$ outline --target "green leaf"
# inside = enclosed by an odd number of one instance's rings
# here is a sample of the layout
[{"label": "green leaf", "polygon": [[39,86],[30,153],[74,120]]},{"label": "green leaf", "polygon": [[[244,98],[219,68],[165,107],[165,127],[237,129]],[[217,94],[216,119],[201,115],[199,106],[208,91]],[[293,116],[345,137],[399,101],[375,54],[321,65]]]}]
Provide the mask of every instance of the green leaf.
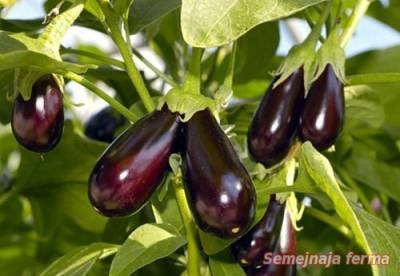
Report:
[{"label": "green leaf", "polygon": [[387,2],[388,5],[384,4],[384,1],[374,1],[371,5],[368,11],[370,15],[386,24],[387,24],[391,27],[395,28],[396,30],[400,31],[400,23],[398,19],[400,18],[400,11],[398,7],[400,6],[400,1],[398,0],[391,0]]},{"label": "green leaf", "polygon": [[45,27],[43,31],[39,36],[36,41],[40,50],[40,52],[46,54],[52,58],[60,60],[59,50],[61,43],[62,39],[76,19],[81,13],[84,7],[83,0],[77,0],[75,4],[55,17],[51,19],[50,23]]},{"label": "green leaf", "polygon": [[234,86],[234,95],[241,98],[254,98],[263,94],[266,90],[268,84],[271,79],[271,73],[277,65],[274,57],[279,41],[279,32],[277,23],[265,23],[257,26],[238,39],[235,65]]},{"label": "green leaf", "polygon": [[211,47],[226,44],[236,39],[254,27],[264,22],[271,21],[284,17],[321,2],[323,0],[302,0],[298,1],[292,0],[282,0],[280,1],[270,0],[182,0],[182,30],[185,41],[189,44],[195,47]]},{"label": "green leaf", "polygon": [[135,0],[133,2],[129,16],[129,24],[131,33],[136,33],[142,30],[142,29],[158,19],[172,11],[180,6],[180,0]]},{"label": "green leaf", "polygon": [[40,276],[67,275],[87,275],[90,270],[96,261],[107,256],[109,256],[116,253],[118,249],[118,245],[109,244],[105,243],[95,243],[88,246],[76,249],[52,263]]},{"label": "green leaf", "polygon": [[20,20],[16,19],[6,19],[0,18],[0,30],[17,33],[20,32],[31,32],[36,31],[44,27],[42,23],[43,19]]},{"label": "green leaf", "polygon": [[360,86],[354,87],[347,87],[345,91],[346,97],[345,127],[344,125],[345,130],[350,132],[355,135],[360,136],[361,133],[366,130],[377,129],[381,127],[384,123],[384,116],[385,118],[384,110],[382,104],[377,96],[373,95],[368,87]]},{"label": "green leaf", "polygon": [[[31,203],[34,213],[34,223],[40,235],[44,237],[48,237],[52,235],[54,231],[65,217],[69,218],[84,229],[98,234],[104,227],[106,219],[95,212],[88,200],[87,195],[87,180],[92,169],[96,161],[100,154],[104,149],[104,145],[82,137],[73,131],[72,123],[66,120],[65,125],[64,134],[58,146],[52,151],[43,156],[21,149],[21,163],[17,173],[14,186],[17,191],[27,197]],[[75,162],[79,159],[79,163]]]},{"label": "green leaf", "polygon": [[238,262],[235,261],[230,254],[229,250],[225,250],[225,251],[220,253],[216,255],[211,256],[209,260],[209,265],[213,276],[245,276],[245,273],[241,267]]},{"label": "green leaf", "polygon": [[[85,65],[81,65],[65,62],[58,61],[43,54],[31,51],[14,51],[4,54],[0,54],[0,70],[20,69],[16,76],[24,76],[22,77],[37,76],[33,79],[31,79],[29,83],[21,82],[17,79],[17,83],[18,87],[17,91],[9,91],[10,95],[17,92],[21,93],[25,99],[29,99],[31,92],[32,86],[39,76],[52,73],[62,75],[72,71],[78,74],[85,73],[89,68],[93,68],[93,66]],[[10,86],[10,83],[6,84]],[[14,85],[12,85],[13,89]]]},{"label": "green leaf", "polygon": [[379,275],[397,275],[400,270],[400,263],[398,259],[400,255],[400,247],[398,246],[400,242],[400,229],[372,215],[355,205],[352,205],[352,209],[356,215],[369,243],[371,250],[374,254],[385,255],[389,256],[389,265],[379,265]]},{"label": "green leaf", "polygon": [[[312,147],[310,141],[303,144],[300,157],[308,173],[322,191],[331,199],[335,209],[340,218],[350,227],[355,237],[356,242],[362,247],[366,254],[386,254],[385,250],[380,251],[379,244],[376,248],[376,243],[373,241],[374,237],[368,228],[364,228],[366,223],[359,220],[352,206],[348,201],[339,186],[338,182],[337,182],[332,168],[329,162],[325,157]],[[382,266],[372,265],[372,270],[374,275],[393,275],[396,270],[397,263],[392,262],[390,265]],[[399,255],[394,255],[389,257],[393,260]],[[389,255],[392,252],[388,252]]]},{"label": "green leaf", "polygon": [[365,158],[358,155],[353,155],[349,159],[345,161],[344,165],[347,171],[354,179],[363,183],[375,189],[384,193],[399,202],[400,202],[400,187],[398,184],[400,177],[400,170],[397,166],[393,166],[380,161],[375,160],[371,158]]},{"label": "green leaf", "polygon": [[128,238],[119,250],[111,265],[110,274],[111,276],[124,275],[128,275],[145,266],[157,260],[168,256],[186,243],[184,238],[175,227],[165,224],[144,224],[135,230]]}]

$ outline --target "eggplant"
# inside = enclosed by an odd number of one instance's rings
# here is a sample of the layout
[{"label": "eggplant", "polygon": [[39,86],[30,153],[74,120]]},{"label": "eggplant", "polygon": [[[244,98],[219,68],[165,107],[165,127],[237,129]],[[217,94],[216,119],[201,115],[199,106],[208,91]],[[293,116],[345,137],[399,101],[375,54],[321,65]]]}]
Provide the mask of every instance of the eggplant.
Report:
[{"label": "eggplant", "polygon": [[[296,240],[296,235],[290,217],[289,211],[286,208],[284,218],[281,229],[279,240],[274,250],[274,254],[283,256],[284,255],[295,255],[297,247]],[[249,276],[296,276],[296,264],[279,265],[275,264],[269,264],[256,268],[248,269],[246,273]]]},{"label": "eggplant", "polygon": [[123,116],[116,112],[110,107],[106,107],[101,110],[90,118],[87,122],[85,126],[85,135],[89,138],[107,143],[111,143],[115,138],[115,133],[118,128],[124,125],[126,121]]},{"label": "eggplant", "polygon": [[337,77],[331,64],[328,64],[325,68],[323,72],[312,85],[306,99],[300,121],[299,133],[302,141],[310,141],[317,150],[325,150],[334,144],[343,127],[345,107],[344,98],[343,84]]},{"label": "eggplant", "polygon": [[138,121],[130,127],[113,142],[105,151],[97,162],[90,176],[89,183],[89,199],[96,210],[102,214],[109,217],[124,216],[132,214],[138,211],[146,202],[160,183],[164,173],[168,167],[168,161],[170,154],[176,150],[177,137],[180,126],[179,114],[170,112],[165,106],[162,110],[153,112]]},{"label": "eggplant", "polygon": [[182,155],[185,190],[192,213],[199,228],[205,232],[213,234],[222,238],[234,238],[243,234],[253,221],[256,199],[254,188],[249,175],[237,156],[229,140],[209,110],[198,111],[184,126]]},{"label": "eggplant", "polygon": [[304,94],[303,73],[303,69],[298,69],[293,73],[283,82],[273,89],[277,77],[272,81],[267,91],[264,95],[255,113],[248,131],[248,147],[250,155],[256,162],[261,162],[265,167],[270,167],[282,161],[289,151],[295,139],[297,129],[299,120],[304,102]]},{"label": "eggplant", "polygon": [[274,194],[270,199],[268,207],[262,219],[247,233],[232,245],[232,252],[235,258],[243,268],[244,267],[256,268],[262,266],[264,258],[264,254],[268,252],[273,252],[279,239],[284,215],[285,206],[275,199]]},{"label": "eggplant", "polygon": [[64,121],[63,96],[58,84],[52,75],[46,75],[34,83],[30,99],[26,101],[19,94],[14,103],[12,114],[11,124],[12,130],[16,139],[22,146],[31,151],[43,153],[52,150],[60,141],[63,131]]}]

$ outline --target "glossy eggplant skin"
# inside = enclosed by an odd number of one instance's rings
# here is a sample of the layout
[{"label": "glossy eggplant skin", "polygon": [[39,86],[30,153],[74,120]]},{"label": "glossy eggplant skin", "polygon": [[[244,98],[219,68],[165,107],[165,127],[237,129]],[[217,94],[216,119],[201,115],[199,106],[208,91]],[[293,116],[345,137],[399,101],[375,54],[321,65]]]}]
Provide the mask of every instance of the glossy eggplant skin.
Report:
[{"label": "glossy eggplant skin", "polygon": [[117,129],[123,125],[126,121],[123,116],[118,113],[114,112],[110,107],[106,107],[91,117],[87,122],[85,126],[85,135],[90,138],[96,140],[108,143],[111,143],[115,138],[115,133]]},{"label": "glossy eggplant skin", "polygon": [[90,176],[89,183],[89,199],[97,211],[106,216],[111,217],[131,215],[136,212],[143,206],[160,183],[164,173],[168,167],[168,160],[171,153],[175,151],[177,135],[180,127],[179,114],[171,113],[165,106],[162,110],[153,112],[143,118],[134,124],[116,139],[106,150],[97,162]]},{"label": "glossy eggplant skin", "polygon": [[[296,234],[290,219],[290,215],[287,209],[285,211],[279,239],[274,251],[274,254],[285,255],[295,255],[297,250]],[[296,265],[294,264],[285,265],[269,264],[258,268],[248,269],[246,272],[247,276],[296,276]]]},{"label": "glossy eggplant skin", "polygon": [[301,115],[299,132],[300,138],[304,141],[310,141],[317,150],[325,150],[334,144],[343,127],[345,110],[343,84],[341,82],[336,76],[332,66],[328,64],[318,79],[313,83],[307,96],[302,115]]},{"label": "glossy eggplant skin", "polygon": [[189,204],[195,220],[200,229],[205,232],[213,234],[222,238],[234,238],[244,233],[252,222],[255,211],[256,195],[249,175],[237,156],[229,140],[209,110],[206,109],[195,114],[184,127],[183,142],[183,169],[185,188]]},{"label": "glossy eggplant skin", "polygon": [[256,161],[261,163],[265,166],[270,167],[280,162],[288,153],[294,141],[299,120],[304,102],[303,69],[298,69],[293,73],[283,82],[275,88],[272,87],[277,78],[272,81],[267,91],[264,95],[255,113],[248,132],[248,147],[251,157]]},{"label": "glossy eggplant skin", "polygon": [[237,261],[239,262],[242,267],[248,267],[255,268],[261,266],[263,263],[265,253],[269,252],[273,252],[278,241],[281,229],[284,214],[285,206],[278,201],[272,195],[267,209],[262,219],[247,233],[232,245],[232,252]]},{"label": "glossy eggplant skin", "polygon": [[28,150],[42,153],[50,151],[57,145],[61,138],[63,130],[64,122],[63,97],[62,93],[54,77],[50,75],[46,75],[33,84],[31,98],[25,101],[20,94],[16,99],[13,108],[11,123],[13,133],[17,141]]}]

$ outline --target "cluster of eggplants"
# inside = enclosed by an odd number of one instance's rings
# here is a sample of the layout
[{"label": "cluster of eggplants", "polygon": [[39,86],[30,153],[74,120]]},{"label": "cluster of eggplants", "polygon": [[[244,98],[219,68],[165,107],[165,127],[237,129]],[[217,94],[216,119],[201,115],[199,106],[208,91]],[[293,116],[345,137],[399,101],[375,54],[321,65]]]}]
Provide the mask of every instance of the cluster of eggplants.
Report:
[{"label": "cluster of eggplants", "polygon": [[248,132],[248,146],[251,157],[256,161],[261,163],[267,167],[273,166],[281,161],[288,153],[295,139],[298,131],[301,141],[309,141],[319,150],[323,150],[328,148],[333,145],[341,130],[343,125],[344,115],[344,102],[343,85],[334,72],[332,65],[328,64],[323,72],[311,86],[306,98],[304,98],[303,74],[303,70],[299,69],[293,73],[274,89],[274,82],[277,78],[272,82],[257,108]]},{"label": "cluster of eggplants", "polygon": [[110,107],[105,107],[97,113],[92,116],[88,120],[85,125],[85,135],[90,138],[96,140],[108,143],[111,143],[116,138],[115,133],[119,127],[123,126],[126,122],[125,118],[121,114],[116,112]]},{"label": "cluster of eggplants", "polygon": [[155,111],[134,124],[111,144],[99,159],[92,172],[89,181],[89,198],[95,208],[101,213],[107,216],[123,216],[132,214],[139,210],[149,198],[160,182],[162,177],[168,166],[168,160],[171,153],[180,152],[183,158],[183,172],[186,192],[191,210],[200,229],[224,238],[236,237],[246,231],[252,221],[255,210],[255,194],[250,177],[236,155],[231,144],[211,113],[207,110],[197,112],[187,123],[181,123],[177,113],[171,113],[165,105],[161,111]]},{"label": "cluster of eggplants", "polygon": [[295,264],[289,265],[265,264],[264,260],[265,254],[269,253],[283,255],[292,255],[296,254],[296,236],[291,222],[290,215],[288,211],[283,204],[276,200],[274,195],[272,195],[267,209],[262,219],[247,233],[232,245],[232,253],[236,259],[246,272],[247,276],[292,276],[296,274],[296,268]]},{"label": "cluster of eggplants", "polygon": [[58,84],[52,75],[46,75],[34,83],[30,99],[26,101],[19,94],[14,103],[11,122],[12,130],[17,141],[28,150],[41,153],[50,151],[57,145],[61,138],[63,130],[64,121],[63,96]]}]

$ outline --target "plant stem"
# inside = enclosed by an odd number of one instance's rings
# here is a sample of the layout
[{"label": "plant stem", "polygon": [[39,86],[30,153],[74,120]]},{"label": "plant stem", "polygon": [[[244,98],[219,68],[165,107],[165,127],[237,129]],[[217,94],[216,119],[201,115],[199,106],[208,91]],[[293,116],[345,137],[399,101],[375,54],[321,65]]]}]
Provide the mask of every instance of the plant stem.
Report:
[{"label": "plant stem", "polygon": [[374,73],[372,74],[365,74],[351,75],[346,77],[346,85],[348,86],[366,84],[392,83],[396,83],[400,82],[400,73]]},{"label": "plant stem", "polygon": [[177,202],[184,225],[185,230],[188,244],[188,255],[187,268],[188,276],[200,276],[200,268],[201,258],[199,252],[199,248],[197,240],[197,230],[188,205],[187,200],[184,189],[182,183],[182,178],[177,176],[172,181],[173,186]]},{"label": "plant stem", "polygon": [[[61,50],[63,54],[74,54],[91,58],[95,61],[101,61],[95,65],[111,65],[121,69],[125,69],[125,64],[121,61],[104,55],[98,54],[83,50],[68,48],[62,48]],[[174,87],[178,87],[178,84],[168,76],[158,69],[142,55],[136,50],[132,49],[135,56],[139,59],[162,80]]]},{"label": "plant stem", "polygon": [[317,22],[314,26],[310,34],[306,39],[304,42],[305,43],[309,43],[311,48],[312,47],[315,48],[315,44],[316,45],[318,41],[320,36],[321,30],[331,11],[332,4],[332,0],[331,0],[327,2],[324,8],[323,12]]},{"label": "plant stem", "polygon": [[192,48],[191,58],[190,61],[188,69],[186,75],[183,87],[184,92],[200,94],[201,90],[200,85],[201,87],[201,79],[200,75],[201,67],[201,58],[203,51],[202,49],[198,48]]},{"label": "plant stem", "polygon": [[353,12],[344,29],[344,31],[341,38],[341,44],[342,48],[345,48],[356,28],[361,18],[363,17],[367,10],[372,0],[358,0],[353,10]]},{"label": "plant stem", "polygon": [[124,39],[121,32],[120,28],[118,24],[119,18],[113,11],[111,7],[109,2],[105,0],[97,0],[97,2],[100,6],[105,16],[106,23],[110,30],[111,36],[119,49],[122,57],[125,63],[125,68],[133,84],[136,88],[146,110],[150,112],[154,109],[154,104],[147,89],[143,79],[140,74],[133,60],[133,56],[131,47],[127,43]]},{"label": "plant stem", "polygon": [[350,239],[352,239],[352,233],[348,227],[340,221],[334,217],[322,211],[315,208],[309,207],[305,209],[305,212],[315,218],[329,225],[335,229],[346,237]]},{"label": "plant stem", "polygon": [[140,60],[159,77],[167,83],[173,87],[177,87],[179,86],[173,79],[168,76],[163,72],[157,68],[141,54],[141,53],[134,49],[132,49],[135,56]]},{"label": "plant stem", "polygon": [[113,58],[108,57],[104,55],[98,54],[83,50],[68,48],[62,48],[61,51],[64,54],[74,54],[91,58],[94,60],[102,62],[101,63],[97,65],[105,64],[110,65],[123,69],[125,69],[125,65],[123,62]]},{"label": "plant stem", "polygon": [[90,90],[105,101],[116,110],[125,117],[132,122],[133,122],[137,121],[140,117],[135,114],[105,92],[96,86],[96,85],[89,81],[85,78],[72,72],[67,73],[63,75],[66,78],[74,81],[89,89]]}]

